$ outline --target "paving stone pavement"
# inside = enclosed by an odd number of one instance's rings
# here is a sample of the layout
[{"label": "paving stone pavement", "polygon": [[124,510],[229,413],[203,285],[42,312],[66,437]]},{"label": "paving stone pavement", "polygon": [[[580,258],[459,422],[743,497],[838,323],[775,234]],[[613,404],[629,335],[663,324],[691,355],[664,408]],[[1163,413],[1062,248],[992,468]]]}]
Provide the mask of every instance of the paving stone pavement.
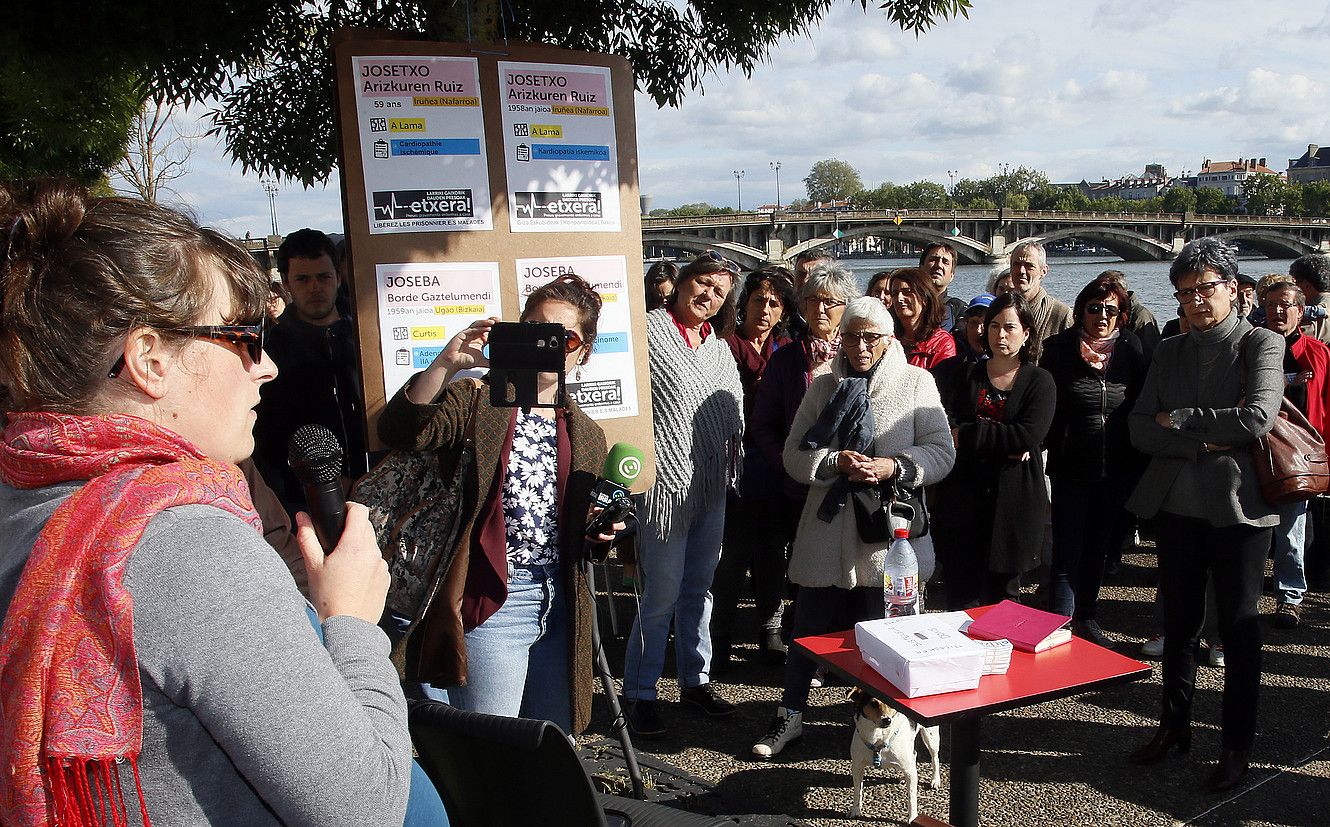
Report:
[{"label": "paving stone pavement", "polygon": [[[1241,787],[1222,796],[1206,796],[1199,788],[1219,750],[1219,720],[1223,670],[1201,666],[1194,705],[1194,737],[1190,755],[1173,755],[1160,765],[1141,769],[1125,762],[1126,754],[1150,738],[1158,718],[1159,665],[1150,679],[987,717],[983,723],[980,804],[982,825],[1153,825],[1326,827],[1330,821],[1330,599],[1324,593],[1308,593],[1300,628],[1280,631],[1263,619],[1264,656],[1260,714],[1252,767]],[[882,770],[870,771],[862,820],[850,820],[849,744],[851,711],[842,685],[814,689],[805,718],[805,738],[768,763],[749,761],[750,746],[764,733],[780,695],[783,668],[759,663],[755,645],[737,646],[730,665],[713,677],[722,694],[739,706],[733,718],[714,720],[677,705],[677,685],[671,677],[661,680],[662,715],[670,729],[663,738],[635,742],[640,754],[665,781],[659,797],[700,812],[732,816],[740,824],[830,827],[867,823],[902,824],[906,814],[903,784]],[[1155,557],[1148,545],[1125,557],[1120,572],[1106,582],[1101,594],[1100,622],[1121,652],[1139,657],[1139,644],[1154,634]],[[947,734],[943,731],[943,784],[936,790],[920,787],[920,812],[945,820],[948,811]],[[584,744],[611,736],[607,708],[598,697],[592,727],[580,740]],[[624,636],[631,625],[632,595],[623,589],[615,597]],[[621,676],[623,640],[606,640],[616,677]],[[737,641],[753,622],[751,604],[744,604],[735,633]],[[1262,614],[1273,612],[1274,599],[1267,594],[1261,601]]]}]

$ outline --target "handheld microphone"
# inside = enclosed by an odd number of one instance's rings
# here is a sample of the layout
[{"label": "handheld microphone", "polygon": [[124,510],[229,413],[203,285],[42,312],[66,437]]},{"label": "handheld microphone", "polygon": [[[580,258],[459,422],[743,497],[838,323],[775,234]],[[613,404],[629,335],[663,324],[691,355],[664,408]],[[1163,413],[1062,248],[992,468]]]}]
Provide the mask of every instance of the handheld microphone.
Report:
[{"label": "handheld microphone", "polygon": [[591,504],[604,510],[587,526],[586,534],[589,540],[609,530],[615,523],[626,521],[633,516],[633,507],[629,489],[641,473],[644,457],[641,450],[629,444],[620,442],[613,445],[607,454],[600,477],[592,491]]},{"label": "handheld microphone", "polygon": [[345,497],[340,482],[343,454],[342,448],[335,435],[323,425],[309,424],[298,429],[292,436],[288,444],[288,463],[303,488],[310,518],[326,554],[332,551],[341,535],[345,524]]}]

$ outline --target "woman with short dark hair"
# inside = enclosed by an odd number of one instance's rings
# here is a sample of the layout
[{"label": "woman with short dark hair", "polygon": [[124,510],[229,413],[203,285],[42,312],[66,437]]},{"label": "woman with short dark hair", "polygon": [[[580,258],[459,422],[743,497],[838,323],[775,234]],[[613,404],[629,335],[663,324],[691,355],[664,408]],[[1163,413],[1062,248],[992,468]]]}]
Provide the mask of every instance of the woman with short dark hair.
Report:
[{"label": "woman with short dark hair", "polygon": [[[785,544],[783,523],[778,517],[782,495],[779,470],[771,467],[753,441],[751,427],[745,431],[743,469],[737,487],[728,493],[722,556],[712,584],[713,612],[711,620],[714,670],[727,663],[732,646],[739,594],[745,573],[751,571],[760,632],[758,642],[765,660],[782,663],[786,648],[780,634],[785,580]],[[752,401],[770,358],[790,341],[785,335],[789,320],[798,313],[790,272],[782,267],[763,267],[748,274],[739,303],[740,310],[735,333],[728,338],[744,388],[745,420],[751,422]]]},{"label": "woman with short dark hair", "polygon": [[630,703],[628,722],[634,733],[644,737],[662,734],[666,727],[659,714],[657,684],[663,672],[672,622],[681,701],[709,716],[731,716],[736,708],[717,693],[710,680],[712,649],[709,624],[712,605],[710,589],[720,554],[727,490],[737,477],[743,427],[743,387],[726,336],[733,331],[738,266],[713,251],[700,255],[682,269],[668,304],[648,314],[647,329],[657,481],[639,500],[638,562],[644,583],[639,612],[627,641],[623,693]]},{"label": "woman with short dark hair", "polygon": [[1020,575],[1039,565],[1048,500],[1040,448],[1051,424],[1056,406],[1056,388],[1050,374],[1030,361],[1034,320],[1027,302],[1017,291],[998,294],[985,313],[985,346],[990,358],[969,367],[964,380],[950,384],[944,399],[958,456],[952,473],[938,484],[933,528],[938,557],[943,566],[948,610],[968,608],[1019,596]]},{"label": "woman with short dark hair", "polygon": [[1057,387],[1057,408],[1047,440],[1049,475],[1054,481],[1051,501],[1053,534],[1050,611],[1074,617],[1076,633],[1096,644],[1112,647],[1097,621],[1097,601],[1107,554],[1121,546],[1131,528],[1124,504],[1144,465],[1143,457],[1131,446],[1126,417],[1139,394],[1149,364],[1142,343],[1127,325],[1129,297],[1117,279],[1100,277],[1090,282],[1079,293],[1073,307],[1074,326],[1045,340],[1040,366],[1051,374]]},{"label": "woman with short dark hair", "polygon": [[1150,742],[1129,756],[1137,764],[1156,764],[1175,747],[1184,752],[1189,747],[1198,640],[1205,617],[1206,580],[1214,582],[1219,631],[1226,659],[1220,758],[1205,784],[1206,791],[1219,792],[1236,786],[1245,774],[1255,736],[1261,673],[1261,638],[1257,608],[1273,528],[1279,524],[1277,509],[1262,498],[1249,444],[1272,429],[1283,392],[1284,342],[1275,331],[1254,328],[1237,313],[1237,249],[1213,237],[1187,243],[1171,266],[1169,276],[1190,328],[1189,333],[1161,341],[1129,420],[1132,442],[1151,459],[1127,506],[1142,519],[1155,518],[1164,627],[1161,724]]}]

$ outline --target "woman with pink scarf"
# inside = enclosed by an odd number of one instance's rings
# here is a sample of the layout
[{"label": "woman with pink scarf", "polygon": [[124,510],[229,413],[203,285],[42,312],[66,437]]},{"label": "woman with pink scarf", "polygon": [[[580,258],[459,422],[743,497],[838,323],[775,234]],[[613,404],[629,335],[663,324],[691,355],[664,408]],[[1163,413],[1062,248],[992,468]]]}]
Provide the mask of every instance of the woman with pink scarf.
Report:
[{"label": "woman with pink scarf", "polygon": [[1129,299],[1120,281],[1100,276],[1080,291],[1073,308],[1074,326],[1047,339],[1039,365],[1051,373],[1058,389],[1054,421],[1047,437],[1053,531],[1050,610],[1073,617],[1078,634],[1101,645],[1112,646],[1096,620],[1096,608],[1106,554],[1120,546],[1131,524],[1123,506],[1143,467],[1145,459],[1131,445],[1126,421],[1149,368],[1141,343],[1128,325]]},{"label": "woman with pink scarf", "polygon": [[363,506],[348,503],[344,532],[326,556],[305,514],[296,521],[311,602],[307,605],[285,564],[267,543],[239,464],[253,452],[254,407],[277,369],[263,351],[268,280],[242,246],[170,210],[130,199],[93,197],[70,183],[0,186],[0,369],[5,425],[0,444],[0,701],[0,822],[8,827],[179,824],[403,825],[413,768],[405,701],[379,627],[389,577]]}]

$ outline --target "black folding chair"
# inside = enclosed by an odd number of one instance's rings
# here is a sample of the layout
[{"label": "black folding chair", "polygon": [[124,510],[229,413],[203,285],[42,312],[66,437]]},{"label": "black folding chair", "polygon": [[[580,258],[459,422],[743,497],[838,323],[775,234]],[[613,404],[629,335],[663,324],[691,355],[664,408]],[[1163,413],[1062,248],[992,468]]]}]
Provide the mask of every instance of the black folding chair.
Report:
[{"label": "black folding chair", "polygon": [[701,816],[660,805],[596,792],[568,737],[553,722],[516,718],[508,718],[459,710],[434,700],[412,701],[409,718],[410,732],[421,764],[439,792],[454,827],[529,827],[534,824],[584,827],[717,827],[734,824],[729,820]]}]

